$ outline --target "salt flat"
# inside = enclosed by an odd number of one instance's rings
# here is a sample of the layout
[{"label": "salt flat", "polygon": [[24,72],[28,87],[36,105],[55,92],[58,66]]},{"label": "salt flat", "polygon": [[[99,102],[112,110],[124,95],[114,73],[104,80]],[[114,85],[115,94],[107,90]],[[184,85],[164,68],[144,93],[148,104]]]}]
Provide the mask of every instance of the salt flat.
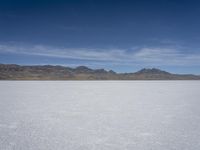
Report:
[{"label": "salt flat", "polygon": [[200,150],[200,81],[0,81],[0,150]]}]

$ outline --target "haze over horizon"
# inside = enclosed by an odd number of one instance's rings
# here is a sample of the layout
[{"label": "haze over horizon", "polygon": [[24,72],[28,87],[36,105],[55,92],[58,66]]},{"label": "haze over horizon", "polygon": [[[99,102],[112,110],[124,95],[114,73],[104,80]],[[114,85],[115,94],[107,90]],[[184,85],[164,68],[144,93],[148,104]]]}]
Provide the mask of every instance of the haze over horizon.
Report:
[{"label": "haze over horizon", "polygon": [[45,64],[56,65],[62,65],[72,67],[83,65],[93,68],[98,68],[111,69],[117,72],[133,72],[143,68],[157,68],[174,73],[200,74],[200,18],[200,2],[196,0],[186,1],[188,0],[154,0],[150,1],[146,0],[135,1],[109,0],[57,0],[0,0],[0,63],[8,64],[33,65],[41,65]]}]

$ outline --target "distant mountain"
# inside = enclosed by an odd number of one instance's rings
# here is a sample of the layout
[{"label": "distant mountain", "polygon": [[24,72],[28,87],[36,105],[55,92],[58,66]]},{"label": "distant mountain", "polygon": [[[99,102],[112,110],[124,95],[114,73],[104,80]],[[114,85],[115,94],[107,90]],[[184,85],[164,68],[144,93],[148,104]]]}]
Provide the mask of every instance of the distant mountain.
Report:
[{"label": "distant mountain", "polygon": [[142,74],[169,74],[167,75],[171,74],[165,71],[163,71],[159,69],[154,68],[150,69],[149,69],[143,68],[145,69],[142,69],[134,74],[139,74],[137,75]]},{"label": "distant mountain", "polygon": [[0,80],[200,80],[200,76],[187,74],[189,75],[172,74],[168,72],[160,70],[155,68],[149,69],[144,68],[134,73],[117,73],[111,70],[107,71],[103,69],[92,69],[85,66],[81,66],[74,68],[67,67],[61,66],[43,65],[43,66],[38,65],[36,66],[22,66],[14,64],[0,64]]},{"label": "distant mountain", "polygon": [[200,78],[200,76],[189,74],[174,74],[158,69],[155,68],[149,69],[144,68],[137,72],[130,74],[130,75],[132,79],[147,80],[199,80]]}]

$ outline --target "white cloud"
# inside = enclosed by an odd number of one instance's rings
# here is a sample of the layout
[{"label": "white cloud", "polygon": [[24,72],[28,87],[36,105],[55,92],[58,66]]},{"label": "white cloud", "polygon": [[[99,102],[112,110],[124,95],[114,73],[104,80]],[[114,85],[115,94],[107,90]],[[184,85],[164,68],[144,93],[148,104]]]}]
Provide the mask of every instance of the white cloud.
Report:
[{"label": "white cloud", "polygon": [[5,52],[22,54],[33,55],[46,56],[51,57],[66,58],[77,59],[88,60],[107,61],[118,61],[122,60],[123,57],[126,57],[124,50],[118,49],[96,49],[78,48],[57,48],[39,45],[31,46],[20,46],[0,45],[0,52]]},{"label": "white cloud", "polygon": [[157,66],[162,65],[196,65],[200,66],[200,53],[196,54],[186,54],[181,52],[181,50],[170,48],[169,49],[165,48],[138,48],[133,50],[119,49],[99,49],[77,48],[58,48],[40,45],[29,46],[12,44],[0,44],[0,52],[15,53],[19,54],[34,55],[50,57],[63,58],[69,59],[90,60],[99,61],[102,63],[109,63],[107,62],[117,65],[146,65],[150,66],[157,65]]},{"label": "white cloud", "polygon": [[134,55],[135,59],[140,62],[153,64],[162,65],[200,65],[200,53],[196,54],[188,54],[181,52],[181,50],[174,49],[158,48],[145,48],[141,49],[137,52]]}]

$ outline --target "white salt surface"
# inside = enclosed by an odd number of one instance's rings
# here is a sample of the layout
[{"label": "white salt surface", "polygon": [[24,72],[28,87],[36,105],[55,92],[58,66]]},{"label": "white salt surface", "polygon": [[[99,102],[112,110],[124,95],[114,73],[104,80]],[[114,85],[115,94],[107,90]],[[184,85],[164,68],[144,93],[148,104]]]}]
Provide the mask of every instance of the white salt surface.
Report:
[{"label": "white salt surface", "polygon": [[0,81],[0,150],[200,150],[200,81],[49,81]]}]

